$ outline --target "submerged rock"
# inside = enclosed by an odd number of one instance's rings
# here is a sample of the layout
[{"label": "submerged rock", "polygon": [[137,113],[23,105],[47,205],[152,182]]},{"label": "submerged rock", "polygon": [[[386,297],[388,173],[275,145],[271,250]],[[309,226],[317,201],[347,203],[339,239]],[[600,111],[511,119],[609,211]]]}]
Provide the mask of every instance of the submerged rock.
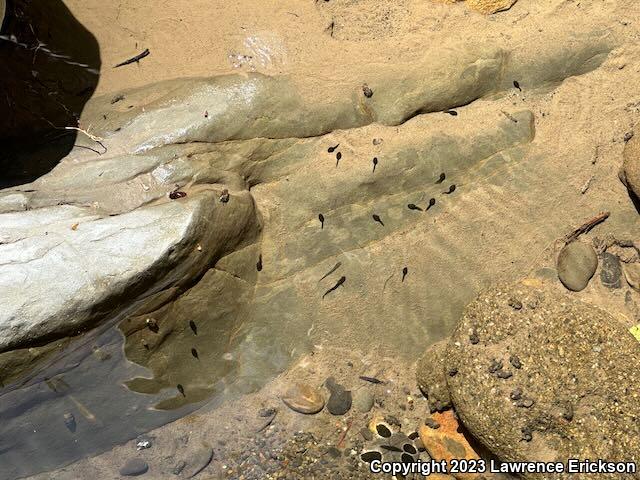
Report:
[{"label": "submerged rock", "polygon": [[344,415],[351,409],[352,403],[352,396],[351,391],[346,390],[342,385],[336,383],[333,378],[329,378],[325,383],[326,387],[330,390],[330,396],[327,402],[327,410],[333,415]]},{"label": "submerged rock", "polygon": [[[469,304],[448,346],[447,366],[459,370],[456,376],[447,378],[448,388],[455,408],[463,423],[480,442],[500,458],[515,461],[564,461],[568,458],[605,458],[612,461],[640,461],[640,427],[633,412],[640,412],[640,373],[637,368],[640,357],[640,344],[615,317],[596,307],[574,300],[569,294],[560,294],[550,286],[537,288],[523,285],[491,288]],[[510,355],[517,355],[521,361],[521,369],[511,368],[512,377],[504,381],[488,373],[485,368],[497,355],[506,362]],[[472,348],[465,343],[470,329],[476,329],[484,342]],[[524,308],[516,312],[508,304],[508,298],[521,298]],[[534,440],[522,441],[524,432]],[[567,473],[549,478],[570,478]]]},{"label": "submerged rock", "polygon": [[364,388],[360,388],[362,389],[357,390],[353,396],[353,406],[359,411],[363,413],[369,412],[373,406],[374,401],[374,397],[373,393],[368,390]]},{"label": "submerged rock", "polygon": [[137,458],[134,458],[127,461],[119,470],[119,474],[123,476],[140,476],[146,473],[150,469],[147,463],[141,459]]},{"label": "submerged rock", "polygon": [[302,384],[297,384],[288,391],[282,398],[283,401],[288,407],[297,412],[305,414],[315,414],[322,410],[325,403],[322,393],[317,389],[308,385]]},{"label": "submerged rock", "polygon": [[[416,373],[418,386],[428,400],[431,412],[447,410],[452,405],[447,387],[446,378],[448,374],[446,367],[445,357],[448,340],[443,340],[428,347],[425,353],[418,362]],[[473,341],[467,339],[467,341],[475,342],[475,337],[472,332]]]},{"label": "submerged rock", "polygon": [[586,287],[596,271],[598,263],[597,255],[592,246],[582,242],[575,241],[565,246],[561,251],[558,257],[557,264],[558,276],[561,282],[570,290],[578,292],[582,290]]}]

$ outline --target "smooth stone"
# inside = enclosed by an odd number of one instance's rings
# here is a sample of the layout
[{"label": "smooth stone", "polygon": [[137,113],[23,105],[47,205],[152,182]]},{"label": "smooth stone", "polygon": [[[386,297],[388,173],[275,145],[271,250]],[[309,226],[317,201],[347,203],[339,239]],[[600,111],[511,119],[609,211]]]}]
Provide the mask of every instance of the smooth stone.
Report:
[{"label": "smooth stone", "polygon": [[640,263],[633,263],[629,264],[623,264],[623,270],[627,283],[634,289],[640,291]]},{"label": "smooth stone", "polygon": [[351,391],[345,390],[341,385],[336,385],[331,392],[331,394],[327,403],[327,408],[329,412],[333,415],[343,415],[347,413],[350,409],[352,405],[352,396]]},{"label": "smooth stone", "polygon": [[141,459],[137,458],[134,458],[127,461],[124,466],[120,468],[119,473],[123,476],[139,476],[144,474],[148,471],[149,467],[147,463]]},{"label": "smooth stone", "polygon": [[288,407],[297,412],[305,414],[314,414],[320,412],[324,406],[325,401],[321,392],[315,388],[305,384],[297,384],[288,391],[282,398],[283,401]]},{"label": "smooth stone", "polygon": [[620,260],[617,256],[607,252],[602,255],[602,264],[600,274],[600,278],[603,285],[613,289],[621,287],[621,281],[622,273]]},{"label": "smooth stone", "polygon": [[353,396],[353,406],[359,411],[363,413],[369,412],[373,406],[374,400],[374,396],[369,390],[361,388],[362,389],[357,390]]},{"label": "smooth stone", "polygon": [[598,263],[597,255],[592,246],[582,242],[575,241],[565,246],[561,251],[558,257],[557,264],[558,276],[560,280],[567,289],[578,292],[582,290],[586,287],[596,271]]},{"label": "smooth stone", "polygon": [[207,445],[202,445],[200,448],[186,458],[187,467],[183,471],[183,476],[187,478],[193,478],[205,469],[212,461],[214,453],[212,448]]}]

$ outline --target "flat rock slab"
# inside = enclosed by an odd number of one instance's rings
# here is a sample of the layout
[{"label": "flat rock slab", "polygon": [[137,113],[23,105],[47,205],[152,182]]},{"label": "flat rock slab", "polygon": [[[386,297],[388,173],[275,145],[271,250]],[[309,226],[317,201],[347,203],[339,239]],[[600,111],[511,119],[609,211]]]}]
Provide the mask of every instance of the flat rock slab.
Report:
[{"label": "flat rock slab", "polygon": [[[518,286],[498,287],[483,293],[467,307],[446,352],[447,369],[455,374],[446,377],[453,404],[464,424],[478,440],[502,460],[519,461],[564,461],[568,458],[606,459],[613,461],[640,461],[640,425],[637,420],[640,410],[640,374],[637,367],[640,360],[640,345],[621,323],[603,310],[580,302],[546,287]],[[474,345],[469,338],[473,331],[480,340]],[[545,478],[570,478],[566,473]],[[590,476],[589,478],[610,478],[614,477]]]}]

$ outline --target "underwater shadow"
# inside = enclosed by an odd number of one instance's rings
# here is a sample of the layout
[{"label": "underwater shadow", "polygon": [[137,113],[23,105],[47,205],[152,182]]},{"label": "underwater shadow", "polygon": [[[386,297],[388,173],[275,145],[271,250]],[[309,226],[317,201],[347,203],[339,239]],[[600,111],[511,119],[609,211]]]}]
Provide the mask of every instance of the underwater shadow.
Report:
[{"label": "underwater shadow", "polygon": [[[78,132],[64,127],[77,127],[82,109],[95,90],[99,77],[101,63],[98,43],[94,36],[78,22],[61,0],[48,0],[44,2],[34,2],[27,0],[7,0],[5,17],[0,30],[0,189],[31,182],[52,170],[73,147]],[[0,0],[0,16],[5,2]]]}]

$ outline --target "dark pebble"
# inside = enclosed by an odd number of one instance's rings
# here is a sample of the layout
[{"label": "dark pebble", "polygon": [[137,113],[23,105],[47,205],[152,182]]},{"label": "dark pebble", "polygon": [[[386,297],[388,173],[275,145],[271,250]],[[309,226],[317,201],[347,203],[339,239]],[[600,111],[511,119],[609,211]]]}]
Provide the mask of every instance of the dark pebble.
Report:
[{"label": "dark pebble", "polygon": [[508,371],[503,370],[499,370],[497,374],[497,377],[503,379],[507,379],[511,377],[512,377],[512,373]]},{"label": "dark pebble", "polygon": [[349,411],[352,405],[352,396],[351,391],[348,391],[339,385],[334,385],[334,388],[330,389],[331,393],[326,405],[328,411],[333,415],[344,415]]},{"label": "dark pebble", "polygon": [[573,409],[571,405],[567,405],[564,410],[562,416],[565,420],[570,421],[572,421],[574,416]]},{"label": "dark pebble", "polygon": [[335,447],[329,447],[326,452],[329,456],[333,458],[337,458],[341,456],[342,454],[342,452],[338,449]]},{"label": "dark pebble", "polygon": [[503,368],[503,364],[502,361],[499,361],[495,359],[493,359],[491,364],[490,365],[488,370],[491,374],[495,373]]},{"label": "dark pebble", "polygon": [[177,476],[178,475],[180,475],[186,466],[186,462],[182,461],[179,461],[174,467],[172,471],[173,474]]},{"label": "dark pebble", "polygon": [[520,388],[516,388],[511,392],[510,397],[512,400],[516,401],[521,399],[523,394],[521,389]]},{"label": "dark pebble", "polygon": [[515,368],[519,370],[522,366],[520,359],[516,355],[512,355],[509,360],[511,365]]},{"label": "dark pebble", "polygon": [[270,407],[268,408],[263,408],[259,410],[258,415],[261,417],[265,418],[270,417],[276,414],[276,408]]},{"label": "dark pebble", "polygon": [[525,427],[521,429],[522,435],[522,439],[527,442],[530,442],[532,439],[532,431],[530,427]]},{"label": "dark pebble", "polygon": [[430,417],[429,417],[424,421],[425,425],[433,429],[437,429],[440,428],[440,424],[437,421]]},{"label": "dark pebble", "polygon": [[521,310],[523,306],[521,302],[517,299],[515,298],[511,298],[508,303],[513,309],[517,310]]},{"label": "dark pebble", "polygon": [[134,458],[127,461],[124,466],[119,469],[119,474],[123,476],[139,476],[144,474],[149,470],[148,464],[141,459],[137,458]]},{"label": "dark pebble", "polygon": [[448,371],[449,376],[453,377],[458,374],[458,369],[456,368],[453,368]]},{"label": "dark pebble", "polygon": [[617,256],[607,252],[605,252],[602,257],[602,265],[600,273],[600,278],[603,285],[612,289],[616,289],[621,287],[621,280],[622,274],[620,262]]},{"label": "dark pebble", "polygon": [[402,427],[400,420],[396,417],[392,415],[387,415],[389,416],[385,416],[385,421],[392,426]]},{"label": "dark pebble", "polygon": [[473,332],[469,337],[471,344],[475,345],[479,343],[479,337],[477,333],[475,332]]},{"label": "dark pebble", "polygon": [[369,441],[373,439],[373,434],[368,428],[364,427],[361,429],[360,430],[360,434],[365,440]]}]

